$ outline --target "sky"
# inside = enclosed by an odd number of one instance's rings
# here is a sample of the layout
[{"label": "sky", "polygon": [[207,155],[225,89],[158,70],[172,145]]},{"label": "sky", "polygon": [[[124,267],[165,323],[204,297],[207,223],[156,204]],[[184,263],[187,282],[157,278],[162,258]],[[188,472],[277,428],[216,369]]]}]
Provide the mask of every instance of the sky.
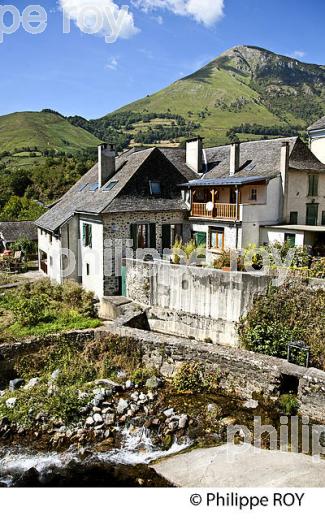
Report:
[{"label": "sky", "polygon": [[[175,0],[34,0],[30,2],[15,0],[11,14],[0,9],[0,60],[2,72],[0,87],[0,114],[29,110],[35,111],[50,107],[65,115],[80,115],[87,118],[98,118],[128,103],[152,93],[195,71],[229,48],[239,44],[255,45],[311,63],[325,64],[325,39],[322,35],[325,16],[325,0]],[[28,14],[35,16],[35,12],[27,12],[30,4],[42,6],[42,19],[29,23]]]}]

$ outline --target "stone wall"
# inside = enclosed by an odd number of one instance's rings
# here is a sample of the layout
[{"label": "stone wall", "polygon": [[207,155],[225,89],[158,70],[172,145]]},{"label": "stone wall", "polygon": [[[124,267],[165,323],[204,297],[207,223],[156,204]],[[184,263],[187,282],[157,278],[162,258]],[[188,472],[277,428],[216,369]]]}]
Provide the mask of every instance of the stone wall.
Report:
[{"label": "stone wall", "polygon": [[207,364],[212,368],[219,369],[221,373],[220,388],[223,393],[245,399],[257,397],[262,395],[266,398],[278,398],[281,393],[287,393],[289,387],[296,385],[298,397],[300,402],[300,414],[307,416],[315,422],[325,423],[325,372],[316,369],[300,367],[283,360],[243,350],[211,345],[193,340],[178,338],[151,332],[147,332],[124,326],[119,326],[112,323],[108,327],[112,334],[135,339],[141,348],[144,365],[157,369],[162,376],[169,378],[173,376],[181,364],[187,361],[199,361]]},{"label": "stone wall", "polygon": [[155,263],[127,260],[127,294],[129,298],[151,309],[149,313],[149,319],[153,330],[184,336],[192,336],[201,340],[210,339],[215,343],[226,345],[234,345],[238,344],[237,328],[240,318],[247,313],[256,295],[265,293],[271,281],[270,277],[263,275],[238,272],[224,272],[219,270],[194,267],[180,266],[159,262]]},{"label": "stone wall", "polygon": [[[99,329],[92,329],[80,331],[67,332],[50,335],[42,338],[33,338],[14,343],[5,343],[0,345],[0,389],[7,385],[8,380],[16,376],[14,369],[15,362],[21,357],[38,351],[56,346],[58,342],[67,341],[79,345],[81,349],[87,342],[92,340],[103,333],[105,331],[101,328]],[[106,328],[105,333],[107,334]]]},{"label": "stone wall", "polygon": [[[173,224],[183,224],[183,238],[185,242],[191,238],[190,225],[186,218],[186,211],[166,211],[164,212],[139,212],[117,213],[111,213],[104,216],[104,242],[106,248],[111,247],[113,252],[112,258],[113,262],[113,269],[115,269],[115,263],[125,257],[125,253],[126,247],[132,247],[132,243],[130,225],[133,223],[141,223],[145,224],[156,223],[156,249],[160,254],[162,251],[162,226],[165,224],[175,225]],[[106,296],[118,294],[119,279],[115,276],[105,276],[104,283],[104,293]],[[107,261],[110,261],[110,257],[104,260],[104,268],[107,268]]]}]

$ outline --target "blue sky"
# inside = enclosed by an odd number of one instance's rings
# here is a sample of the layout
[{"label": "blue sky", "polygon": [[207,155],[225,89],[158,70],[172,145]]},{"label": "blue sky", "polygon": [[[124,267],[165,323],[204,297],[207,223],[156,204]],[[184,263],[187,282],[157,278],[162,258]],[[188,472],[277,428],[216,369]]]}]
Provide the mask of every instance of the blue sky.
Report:
[{"label": "blue sky", "polygon": [[[129,12],[122,34],[115,43],[106,43],[102,34],[86,35],[72,20],[70,34],[62,34],[63,14],[59,5],[60,1],[73,18],[73,5],[84,0],[40,0],[48,15],[46,30],[42,34],[30,35],[22,27],[13,34],[4,35],[4,41],[0,45],[0,58],[2,67],[0,106],[0,114],[26,110],[38,110],[49,107],[57,110],[66,115],[78,114],[88,118],[99,117],[123,105],[160,89],[183,76],[196,70],[228,48],[238,44],[248,44],[260,46],[282,54],[296,56],[304,61],[325,64],[325,40],[322,36],[325,16],[325,2],[321,0],[298,1],[290,0],[136,0],[129,1],[109,0],[87,0],[100,8],[104,2],[114,3],[116,10],[122,5],[129,5]],[[32,2],[15,1],[15,7],[21,11],[30,3],[37,4],[37,0]],[[4,20],[9,26],[11,19],[7,14]]]}]

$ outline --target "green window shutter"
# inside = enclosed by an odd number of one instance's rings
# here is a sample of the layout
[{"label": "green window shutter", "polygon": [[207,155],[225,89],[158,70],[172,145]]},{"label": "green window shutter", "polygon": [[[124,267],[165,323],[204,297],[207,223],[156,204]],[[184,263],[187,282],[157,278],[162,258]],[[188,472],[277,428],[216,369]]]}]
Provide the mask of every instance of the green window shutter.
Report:
[{"label": "green window shutter", "polygon": [[312,174],[314,175],[309,175],[309,187],[308,196],[318,196],[318,175]]},{"label": "green window shutter", "polygon": [[322,226],[325,226],[325,211],[322,211]]},{"label": "green window shutter", "polygon": [[149,243],[149,247],[152,249],[156,249],[156,224],[153,223],[149,225],[149,238],[150,242]]},{"label": "green window shutter", "polygon": [[92,225],[89,225],[88,228],[88,234],[89,232],[88,241],[88,245],[91,249],[92,247]]},{"label": "green window shutter", "polygon": [[84,247],[85,245],[86,247],[86,224],[83,224],[82,237]]},{"label": "green window shutter", "polygon": [[194,236],[197,247],[202,246],[206,246],[207,244],[207,234],[204,232],[196,232]]}]

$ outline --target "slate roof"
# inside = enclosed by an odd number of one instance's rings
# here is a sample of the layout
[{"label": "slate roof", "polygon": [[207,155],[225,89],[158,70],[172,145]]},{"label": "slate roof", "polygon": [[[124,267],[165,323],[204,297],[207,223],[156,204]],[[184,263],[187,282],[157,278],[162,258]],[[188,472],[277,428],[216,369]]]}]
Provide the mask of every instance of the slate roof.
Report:
[{"label": "slate roof", "polygon": [[320,130],[325,129],[325,116],[323,117],[311,125],[308,129],[308,131]]},{"label": "slate roof", "polygon": [[[230,145],[205,149],[206,165],[206,170],[202,177],[196,174],[186,165],[185,149],[171,148],[130,149],[116,158],[116,174],[109,180],[116,183],[110,190],[98,189],[98,165],[96,165],[77,182],[62,198],[58,203],[36,221],[37,226],[50,231],[56,231],[76,213],[96,214],[121,212],[186,210],[186,206],[180,196],[175,193],[175,186],[179,186],[187,181],[202,180],[230,179],[229,171],[230,161]],[[316,158],[305,144],[297,137],[256,141],[240,143],[240,169],[228,182],[233,182],[237,179],[249,178],[253,177],[263,180],[267,180],[280,174],[281,148],[284,141],[289,142],[290,168],[297,170],[325,171],[325,166]],[[147,183],[148,173],[144,171],[151,160],[156,168],[151,168],[153,175],[160,165],[164,175],[164,169],[177,173],[178,177],[174,187],[169,183],[171,194],[160,198],[150,197],[138,187]],[[132,179],[137,179],[138,186],[134,193],[130,187]]]},{"label": "slate roof", "polygon": [[[243,142],[240,146],[240,170],[231,178],[236,178],[258,176],[265,178],[272,178],[280,173],[281,161],[281,150],[283,142],[289,142],[289,152],[290,156],[289,167],[298,170],[321,170],[325,171],[325,167],[312,153],[299,137]],[[207,170],[202,179],[213,179],[229,177],[230,153],[230,145],[206,149],[207,163]]]},{"label": "slate roof", "polygon": [[[109,191],[105,191],[105,188],[100,189],[96,189],[98,180],[98,163],[78,181],[62,198],[58,203],[36,221],[38,226],[49,231],[55,231],[59,228],[76,213],[98,214],[111,212],[134,211],[167,211],[175,209],[186,209],[181,199],[160,199],[154,198],[148,199],[141,197],[137,197],[136,203],[134,197],[131,202],[128,198],[119,197],[119,195],[129,182],[146,162],[154,154],[161,153],[157,147],[143,150],[131,149],[117,157],[116,162],[116,172],[109,182],[116,182],[115,186]],[[162,153],[162,158],[166,159],[166,155]],[[192,179],[194,175],[192,172]]]},{"label": "slate roof", "polygon": [[0,238],[7,242],[11,243],[16,241],[21,238],[26,238],[30,240],[36,241],[38,237],[37,234],[37,227],[34,222],[30,221],[22,221],[20,222],[0,222]]}]

